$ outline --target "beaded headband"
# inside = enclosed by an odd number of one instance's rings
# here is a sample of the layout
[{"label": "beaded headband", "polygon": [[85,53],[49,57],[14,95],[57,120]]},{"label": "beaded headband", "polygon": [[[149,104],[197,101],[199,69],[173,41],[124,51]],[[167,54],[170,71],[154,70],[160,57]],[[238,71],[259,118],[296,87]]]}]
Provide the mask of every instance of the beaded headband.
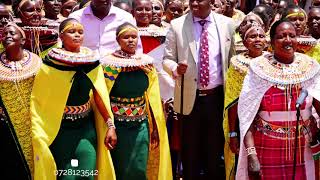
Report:
[{"label": "beaded headband", "polygon": [[139,31],[135,28],[133,27],[128,27],[123,29],[118,33],[117,37],[118,37],[125,32],[131,30],[133,30],[137,32]]},{"label": "beaded headband", "polygon": [[254,29],[258,30],[262,30],[264,32],[263,28],[260,26],[256,24],[252,24],[254,25],[252,26],[245,31],[247,32],[245,32],[243,40],[245,40],[247,37],[250,31],[254,30]]},{"label": "beaded headband", "polygon": [[294,13],[289,14],[284,18],[288,18],[294,16],[304,17],[306,20],[306,14],[303,12],[296,12]]},{"label": "beaded headband", "polygon": [[24,39],[26,38],[25,32],[23,31],[21,27],[19,27],[16,23],[12,22],[10,22],[4,27],[6,28],[10,26],[12,26],[16,28],[21,34]]},{"label": "beaded headband", "polygon": [[68,30],[72,28],[76,28],[76,27],[84,29],[82,28],[84,28],[82,24],[74,21],[69,21],[66,25],[61,31],[60,33],[62,34],[63,33]]}]

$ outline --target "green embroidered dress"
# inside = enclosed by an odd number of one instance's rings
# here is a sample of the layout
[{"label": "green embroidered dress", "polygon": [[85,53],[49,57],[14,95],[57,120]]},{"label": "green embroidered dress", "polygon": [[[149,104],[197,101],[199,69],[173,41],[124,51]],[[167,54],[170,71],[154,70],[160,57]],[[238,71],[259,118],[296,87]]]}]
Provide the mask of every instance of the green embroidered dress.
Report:
[{"label": "green embroidered dress", "polygon": [[[146,174],[147,161],[148,157],[149,136],[147,115],[146,115],[137,120],[132,121],[128,118],[115,115],[115,123],[118,140],[117,146],[111,153],[113,160],[116,173],[117,179],[122,180],[133,180],[137,179],[142,180],[147,179]],[[115,82],[110,94],[112,107],[116,107],[117,105],[122,104],[123,108],[119,110],[130,112],[130,107],[138,107],[145,106],[144,94],[148,87],[148,77],[141,69],[128,72],[121,72]],[[134,108],[132,114],[138,111]],[[131,100],[128,102],[125,100]]]},{"label": "green embroidered dress", "polygon": [[[107,78],[114,79],[114,84],[110,91],[110,97],[111,105],[114,116],[117,135],[118,139],[116,148],[111,152],[116,174],[118,180],[147,180],[147,167],[149,148],[149,127],[146,100],[145,94],[149,86],[149,81],[143,65],[139,66],[138,62],[135,64],[133,59],[127,61],[123,58],[118,65],[112,66],[106,66],[104,70],[109,70],[110,73],[114,73],[114,76],[112,75],[105,71],[105,75]],[[117,59],[114,59],[116,64]],[[123,66],[120,65],[124,62]]]}]

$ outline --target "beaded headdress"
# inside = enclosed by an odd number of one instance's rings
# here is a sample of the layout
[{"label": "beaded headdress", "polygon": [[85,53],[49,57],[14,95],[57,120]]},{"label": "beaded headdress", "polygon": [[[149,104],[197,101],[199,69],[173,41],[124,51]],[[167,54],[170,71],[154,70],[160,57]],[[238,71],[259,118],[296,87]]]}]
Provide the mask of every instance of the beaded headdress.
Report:
[{"label": "beaded headdress", "polygon": [[264,33],[264,30],[261,26],[256,23],[253,23],[251,27],[246,30],[244,34],[243,39],[244,41],[246,39],[250,31],[254,30],[254,29],[263,31]]},{"label": "beaded headdress", "polygon": [[130,31],[128,30],[133,30],[137,32],[138,32],[138,29],[134,27],[129,26],[127,27],[126,27],[120,31],[119,32],[117,35],[117,37],[118,37],[125,32]]},{"label": "beaded headdress", "polygon": [[16,28],[21,34],[24,39],[26,38],[25,32],[23,31],[21,27],[19,27],[16,23],[12,22],[10,22],[4,27],[6,28],[12,26]]},{"label": "beaded headdress", "polygon": [[83,29],[84,28],[82,24],[76,21],[71,21],[67,22],[65,26],[60,32],[60,34],[61,34],[70,29],[70,28],[74,28],[78,27]]},{"label": "beaded headdress", "polygon": [[297,16],[304,17],[305,20],[307,20],[307,15],[305,11],[301,8],[299,8],[299,11],[302,11],[300,12],[289,13],[285,18],[286,19],[293,16]]}]

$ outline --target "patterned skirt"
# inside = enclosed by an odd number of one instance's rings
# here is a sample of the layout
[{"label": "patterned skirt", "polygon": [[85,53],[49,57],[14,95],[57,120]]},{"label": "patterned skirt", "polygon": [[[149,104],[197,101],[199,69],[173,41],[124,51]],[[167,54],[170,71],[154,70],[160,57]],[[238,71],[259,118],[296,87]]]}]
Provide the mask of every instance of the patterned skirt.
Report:
[{"label": "patterned skirt", "polygon": [[[256,119],[254,136],[254,140],[257,153],[258,157],[261,167],[261,179],[266,180],[285,180],[292,179],[293,175],[294,163],[294,156],[295,134],[295,122],[287,123],[289,122],[267,122],[261,119]],[[301,130],[302,125],[299,125],[300,132],[298,135],[298,143],[296,157],[296,171],[295,180],[306,180],[306,174],[304,154],[305,144],[305,138]]]}]

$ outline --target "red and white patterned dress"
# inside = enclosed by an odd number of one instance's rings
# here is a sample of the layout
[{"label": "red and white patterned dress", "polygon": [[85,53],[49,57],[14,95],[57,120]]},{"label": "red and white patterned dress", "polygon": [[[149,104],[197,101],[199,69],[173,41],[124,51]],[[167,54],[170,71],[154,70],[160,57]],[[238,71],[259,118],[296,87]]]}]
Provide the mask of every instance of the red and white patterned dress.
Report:
[{"label": "red and white patterned dress", "polygon": [[[292,88],[290,93],[288,94],[284,91],[275,87],[271,87],[263,96],[258,114],[254,121],[254,141],[259,161],[261,165],[261,169],[262,179],[268,180],[275,179],[279,180],[284,179],[292,179],[293,173],[294,145],[296,126],[296,118],[295,103],[300,94],[299,89]],[[304,154],[306,142],[306,137],[308,134],[304,134],[308,127],[311,113],[309,110],[312,104],[304,102],[301,109],[303,121],[299,122],[298,146],[297,153],[296,180],[306,180],[305,159]]]}]

